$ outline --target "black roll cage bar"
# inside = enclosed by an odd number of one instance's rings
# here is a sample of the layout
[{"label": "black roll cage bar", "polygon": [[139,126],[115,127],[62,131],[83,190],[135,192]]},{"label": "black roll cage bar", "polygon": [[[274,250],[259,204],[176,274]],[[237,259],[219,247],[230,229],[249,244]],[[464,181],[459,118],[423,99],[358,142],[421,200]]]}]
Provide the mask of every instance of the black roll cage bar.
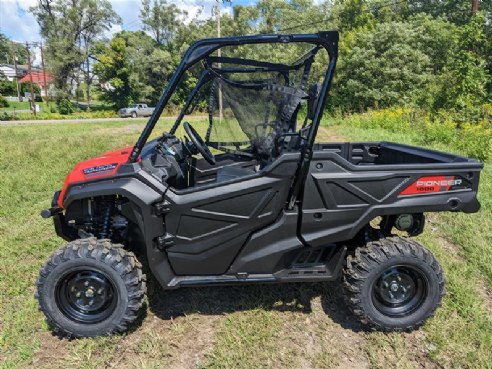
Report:
[{"label": "black roll cage bar", "polygon": [[[275,43],[289,43],[294,42],[315,44],[324,47],[328,53],[330,60],[325,76],[325,79],[320,92],[319,101],[325,101],[333,76],[338,54],[338,43],[339,35],[337,31],[326,31],[313,34],[292,34],[288,35],[272,34],[218,38],[212,38],[200,40],[194,43],[188,48],[183,57],[175,72],[172,76],[157,105],[147,123],[139,138],[133,148],[128,160],[129,163],[136,162],[142,150],[154,128],[164,108],[184,73],[200,60],[204,59],[214,51],[225,46],[230,46],[250,44]],[[324,104],[318,104],[313,120],[312,127],[307,138],[307,145],[311,151],[321,118]]]},{"label": "black roll cage bar", "polygon": [[324,106],[332,80],[338,56],[338,45],[339,35],[338,31],[323,31],[315,34],[267,34],[261,35],[203,39],[193,43],[187,50],[159,100],[154,111],[133,148],[128,160],[129,164],[136,162],[142,150],[153,130],[164,108],[185,72],[199,61],[204,59],[216,50],[225,46],[231,46],[251,44],[282,43],[308,43],[322,46],[327,52],[330,59],[319,95],[318,103],[315,110],[311,126],[301,148],[301,157],[296,176],[290,192],[288,208],[292,208],[295,204],[297,196],[307,174],[312,156],[312,150],[323,112]]}]

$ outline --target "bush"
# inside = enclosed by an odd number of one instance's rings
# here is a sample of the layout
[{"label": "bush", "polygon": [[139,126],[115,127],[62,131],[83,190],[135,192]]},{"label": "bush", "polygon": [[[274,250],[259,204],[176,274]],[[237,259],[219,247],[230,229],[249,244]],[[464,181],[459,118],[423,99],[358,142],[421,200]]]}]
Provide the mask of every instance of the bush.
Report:
[{"label": "bush", "polygon": [[467,154],[467,155],[482,161],[487,160],[491,154],[492,134],[492,129],[487,129],[484,124],[473,125],[466,123],[461,131],[456,143],[457,147]]},{"label": "bush", "polygon": [[0,95],[9,96],[16,96],[17,94],[17,89],[15,81],[1,80],[0,83]]},{"label": "bush", "polygon": [[404,108],[386,109],[359,114],[350,115],[342,120],[334,118],[338,124],[351,126],[364,129],[384,129],[396,133],[401,132],[414,134],[417,142],[423,145],[439,146],[444,145],[458,150],[462,154],[483,161],[488,160],[492,152],[492,125],[489,114],[492,110],[490,106],[484,104],[481,115],[482,119],[478,121],[470,121],[463,123],[463,114],[450,111],[441,111],[436,115],[432,116],[421,111]]},{"label": "bush", "polygon": [[66,99],[63,99],[59,101],[57,105],[58,109],[58,112],[63,115],[68,115],[73,113],[74,112],[74,108],[73,105],[70,100]]},{"label": "bush", "polygon": [[12,120],[12,116],[7,113],[8,112],[3,112],[3,114],[0,114],[0,121],[8,121]]},{"label": "bush", "polygon": [[6,99],[6,98],[0,95],[0,108],[8,107],[9,106],[9,102]]}]

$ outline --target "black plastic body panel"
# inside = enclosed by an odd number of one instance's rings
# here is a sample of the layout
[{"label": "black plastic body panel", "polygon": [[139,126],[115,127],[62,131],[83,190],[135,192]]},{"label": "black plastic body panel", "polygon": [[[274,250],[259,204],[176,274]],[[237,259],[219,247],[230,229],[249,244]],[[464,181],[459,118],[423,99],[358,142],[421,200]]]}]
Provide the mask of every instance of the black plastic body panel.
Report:
[{"label": "black plastic body panel", "polygon": [[293,211],[283,212],[277,221],[269,226],[261,229],[253,233],[238,255],[228,272],[230,274],[244,273],[253,274],[268,274],[288,267],[284,258],[286,254],[297,251],[304,247],[297,234],[298,214],[298,208]]},{"label": "black plastic body panel", "polygon": [[177,275],[216,275],[226,273],[232,262],[251,233],[274,222],[285,207],[288,193],[299,159],[299,154],[286,154],[259,173],[254,174],[224,182],[214,182],[180,191],[171,188],[164,194],[170,210],[165,219],[168,244],[166,250],[171,264]]},{"label": "black plastic body panel", "polygon": [[[329,243],[350,240],[367,224],[375,217],[383,215],[445,211],[477,212],[480,206],[476,197],[482,164],[473,160],[450,154],[404,145],[382,142],[384,143],[322,143],[316,145],[308,177],[305,184],[302,205],[301,235],[304,242],[312,246],[317,246]],[[457,176],[469,179],[469,188],[457,191],[409,196],[401,196],[402,189],[424,176]]]}]

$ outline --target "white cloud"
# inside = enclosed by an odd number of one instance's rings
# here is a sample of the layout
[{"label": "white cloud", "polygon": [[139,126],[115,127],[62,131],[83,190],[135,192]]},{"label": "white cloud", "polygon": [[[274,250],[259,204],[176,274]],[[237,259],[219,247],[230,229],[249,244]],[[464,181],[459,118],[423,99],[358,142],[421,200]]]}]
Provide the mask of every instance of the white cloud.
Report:
[{"label": "white cloud", "polygon": [[[39,27],[32,13],[29,12],[29,8],[37,4],[37,0],[0,0],[0,31],[5,34],[14,41],[23,42],[27,41],[36,42],[41,40]],[[143,28],[140,19],[139,19],[141,0],[109,0],[114,10],[122,19],[122,25],[114,25],[104,36],[109,37],[122,30],[137,30]],[[181,10],[187,11],[187,16],[183,21],[187,23],[195,18],[202,20],[213,17],[213,8],[216,4],[216,0],[175,0],[168,2],[176,4]],[[232,7],[230,3],[222,3],[222,13],[232,15]]]},{"label": "white cloud", "polygon": [[39,41],[41,38],[39,34],[39,27],[33,15],[29,12],[29,8],[37,3],[36,0],[0,0],[0,28],[1,32],[7,35],[7,36],[15,41],[23,42],[28,41]]}]

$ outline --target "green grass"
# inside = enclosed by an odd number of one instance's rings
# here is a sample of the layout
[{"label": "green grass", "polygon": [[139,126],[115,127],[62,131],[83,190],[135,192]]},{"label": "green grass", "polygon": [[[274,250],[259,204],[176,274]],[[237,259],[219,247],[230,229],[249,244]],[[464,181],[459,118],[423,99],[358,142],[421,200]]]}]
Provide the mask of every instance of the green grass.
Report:
[{"label": "green grass", "polygon": [[0,108],[0,112],[7,111],[19,110],[19,109],[23,110],[30,109],[30,102],[28,101],[16,102],[18,101],[9,101],[9,106],[4,108]]},{"label": "green grass", "polygon": [[[338,286],[334,284],[309,284],[231,288],[209,288],[162,291],[150,280],[147,316],[135,330],[121,336],[71,341],[61,341],[51,336],[33,296],[38,270],[52,252],[64,242],[54,235],[52,223],[41,218],[38,211],[49,206],[53,191],[60,187],[68,171],[78,162],[110,149],[133,144],[144,124],[127,120],[114,123],[55,124],[0,127],[0,287],[0,367],[6,369],[30,367],[71,368],[131,367],[138,368],[290,368],[309,367],[317,369],[339,367],[410,368],[440,366],[452,368],[492,368],[492,329],[491,302],[483,290],[484,285],[491,289],[492,244],[489,235],[492,216],[491,190],[492,172],[488,163],[481,179],[480,198],[483,208],[477,215],[443,214],[432,216],[426,230],[419,240],[432,250],[445,268],[448,293],[440,310],[420,331],[409,334],[360,333],[343,306]],[[390,140],[409,143],[415,142],[415,136],[390,133],[382,129],[366,130],[343,127],[332,127],[320,131],[320,141],[334,134],[354,140]],[[206,130],[206,124],[198,121],[194,126],[200,131]],[[156,128],[156,135],[171,123],[167,121]],[[455,244],[451,249],[446,239]]]},{"label": "green grass", "polygon": [[18,110],[30,110],[30,101],[24,101],[22,102],[9,102],[9,107],[4,108],[0,108],[0,120],[40,120],[63,119],[80,119],[101,118],[118,117],[117,113],[113,107],[106,104],[95,102],[91,104],[91,110],[87,112],[87,107],[81,104],[77,109],[77,105],[75,101],[72,102],[75,110],[72,114],[64,115],[57,113],[56,103],[52,101],[47,104],[44,102],[36,102],[36,104],[40,106],[40,111],[35,115],[30,112],[23,113],[19,113]]}]

